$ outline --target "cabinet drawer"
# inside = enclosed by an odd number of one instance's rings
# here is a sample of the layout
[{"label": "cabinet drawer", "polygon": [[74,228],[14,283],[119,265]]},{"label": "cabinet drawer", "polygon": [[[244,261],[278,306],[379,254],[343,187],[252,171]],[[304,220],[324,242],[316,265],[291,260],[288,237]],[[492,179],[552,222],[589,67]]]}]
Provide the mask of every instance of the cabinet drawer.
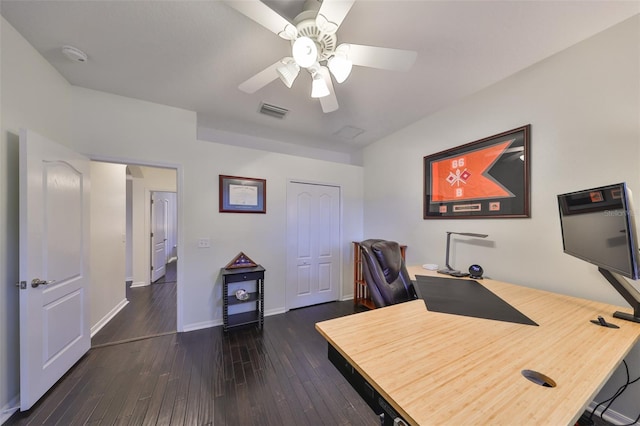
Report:
[{"label": "cabinet drawer", "polygon": [[226,282],[229,283],[248,281],[255,281],[260,279],[264,279],[264,271],[259,271],[257,272],[252,272],[235,274],[227,275],[225,277]]}]

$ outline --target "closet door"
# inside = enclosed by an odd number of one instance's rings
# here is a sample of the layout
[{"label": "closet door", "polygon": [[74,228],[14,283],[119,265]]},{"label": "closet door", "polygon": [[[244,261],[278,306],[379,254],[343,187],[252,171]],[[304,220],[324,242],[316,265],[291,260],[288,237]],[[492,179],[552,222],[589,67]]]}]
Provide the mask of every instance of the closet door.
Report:
[{"label": "closet door", "polygon": [[340,187],[290,181],[287,188],[287,281],[286,308],[290,309],[337,300],[339,296],[340,286]]}]

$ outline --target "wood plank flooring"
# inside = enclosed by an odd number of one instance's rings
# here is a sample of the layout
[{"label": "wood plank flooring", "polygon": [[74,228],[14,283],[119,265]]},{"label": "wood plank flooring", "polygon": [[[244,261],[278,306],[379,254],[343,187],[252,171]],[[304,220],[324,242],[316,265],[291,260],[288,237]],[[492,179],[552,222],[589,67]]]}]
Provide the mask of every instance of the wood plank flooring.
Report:
[{"label": "wood plank flooring", "polygon": [[353,302],[330,303],[291,311],[284,314],[266,317],[263,332],[252,326],[231,330],[226,334],[218,327],[186,333],[173,334],[91,349],[31,411],[14,415],[7,424],[16,425],[57,424],[124,425],[373,425],[379,423],[375,415],[328,360],[326,342],[315,330],[314,324],[319,321],[353,313]]},{"label": "wood plank flooring", "polygon": [[93,347],[174,332],[176,331],[176,261],[166,265],[167,274],[154,283],[148,286],[131,288],[128,283],[126,287],[126,296],[129,303],[104,327],[92,337],[91,343]]},{"label": "wood plank flooring", "polygon": [[[184,333],[174,333],[117,344],[94,346],[30,411],[14,414],[6,425],[214,425],[218,426],[283,425],[378,425],[378,418],[328,360],[326,343],[313,326],[316,322],[353,313],[353,301],[329,303],[290,311],[284,314],[266,317],[263,331],[251,326],[231,330],[225,334],[220,327]],[[124,325],[133,318],[129,313],[121,313],[98,334],[103,342],[123,341],[130,331]],[[148,287],[152,292],[141,299],[161,310],[164,302],[173,298],[172,305],[175,310],[175,286],[173,296],[158,296],[168,288],[166,283]],[[146,314],[150,323],[142,328],[145,332],[163,330],[164,315]],[[595,425],[609,425],[595,417]]]}]

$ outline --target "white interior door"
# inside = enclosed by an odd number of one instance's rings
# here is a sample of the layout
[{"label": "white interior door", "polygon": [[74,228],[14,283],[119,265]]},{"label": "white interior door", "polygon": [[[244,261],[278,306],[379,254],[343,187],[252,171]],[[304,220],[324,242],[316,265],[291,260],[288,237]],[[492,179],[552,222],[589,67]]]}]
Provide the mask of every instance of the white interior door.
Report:
[{"label": "white interior door", "polygon": [[177,259],[177,192],[169,192],[163,191],[161,192],[156,192],[156,196],[161,198],[162,202],[166,204],[165,209],[165,220],[166,228],[165,232],[166,242],[166,263]]},{"label": "white interior door", "polygon": [[287,189],[287,237],[288,241],[287,278],[287,308],[291,309],[335,300],[339,299],[340,277],[340,191],[339,187],[293,182],[289,182]]},{"label": "white interior door", "polygon": [[167,220],[168,202],[155,192],[151,192],[151,259],[151,281],[154,282],[164,276],[166,272],[167,250]]},{"label": "white interior door", "polygon": [[27,410],[90,349],[89,282],[89,218],[90,164],[88,159],[31,131],[22,130],[20,134],[20,353],[20,410]]}]

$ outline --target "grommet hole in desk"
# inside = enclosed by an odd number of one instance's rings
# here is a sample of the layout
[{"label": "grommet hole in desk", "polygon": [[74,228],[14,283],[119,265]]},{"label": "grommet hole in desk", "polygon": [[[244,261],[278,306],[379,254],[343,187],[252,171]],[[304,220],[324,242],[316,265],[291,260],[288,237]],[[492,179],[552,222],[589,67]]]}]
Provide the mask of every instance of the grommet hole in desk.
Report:
[{"label": "grommet hole in desk", "polygon": [[536,384],[545,387],[556,387],[556,384],[554,380],[543,374],[533,370],[522,370],[521,374],[527,379]]}]

